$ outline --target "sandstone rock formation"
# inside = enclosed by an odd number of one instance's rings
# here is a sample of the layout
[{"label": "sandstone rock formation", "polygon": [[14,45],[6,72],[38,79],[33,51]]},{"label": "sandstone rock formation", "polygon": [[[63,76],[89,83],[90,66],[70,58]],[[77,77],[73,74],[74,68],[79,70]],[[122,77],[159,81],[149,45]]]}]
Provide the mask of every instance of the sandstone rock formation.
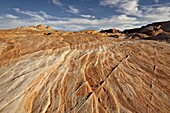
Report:
[{"label": "sandstone rock formation", "polygon": [[151,40],[136,40],[116,38],[112,38],[94,31],[71,32],[57,31],[46,31],[30,29],[18,28],[17,29],[3,30],[0,31],[0,113],[168,113],[170,110],[170,44],[166,42],[162,42]]},{"label": "sandstone rock formation", "polygon": [[30,30],[39,30],[46,31],[44,30],[48,31],[53,30],[51,26],[47,26],[47,28],[44,24],[40,24],[36,26],[30,26],[26,27],[22,26],[18,28],[22,28],[22,30],[24,29],[27,30],[25,29]]},{"label": "sandstone rock formation", "polygon": [[129,37],[135,38],[136,37],[143,39],[155,40],[164,41],[170,42],[170,21],[165,21],[167,22],[158,22],[146,25],[147,26],[142,26],[141,28],[129,29],[123,31],[122,33],[126,34],[128,38]]},{"label": "sandstone rock formation", "polygon": [[52,27],[51,26],[47,26],[46,29],[48,30],[52,30]]},{"label": "sandstone rock formation", "polygon": [[170,41],[170,21],[165,21],[167,22],[157,22],[140,27],[142,28],[127,29],[123,31],[119,31],[119,30],[112,28],[114,29],[110,29],[102,30],[99,32],[102,33],[106,35],[108,37],[116,38],[120,38],[125,39],[123,38],[134,39],[141,39],[152,40],[165,41],[169,43]]},{"label": "sandstone rock formation", "polygon": [[42,24],[40,24],[36,26],[36,28],[42,30],[46,28],[46,26]]},{"label": "sandstone rock formation", "polygon": [[120,33],[122,32],[114,28],[113,29],[103,30],[100,31],[100,33]]},{"label": "sandstone rock formation", "polygon": [[112,29],[101,30],[100,33],[104,33],[106,36],[114,38],[126,38],[126,36],[120,31],[114,28]]}]

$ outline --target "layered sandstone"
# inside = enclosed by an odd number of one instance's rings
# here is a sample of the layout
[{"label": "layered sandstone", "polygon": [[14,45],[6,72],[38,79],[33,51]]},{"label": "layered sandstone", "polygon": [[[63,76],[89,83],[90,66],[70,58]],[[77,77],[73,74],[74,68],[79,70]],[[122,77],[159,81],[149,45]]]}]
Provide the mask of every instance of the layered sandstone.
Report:
[{"label": "layered sandstone", "polygon": [[113,38],[101,33],[92,30],[77,32],[70,32],[49,30],[45,29],[46,30],[34,28],[35,29],[20,28],[0,31],[0,113],[118,113],[168,113],[170,110],[170,44],[166,42],[162,42],[151,40],[135,40],[129,39],[126,35],[122,34],[126,39],[122,38]]}]

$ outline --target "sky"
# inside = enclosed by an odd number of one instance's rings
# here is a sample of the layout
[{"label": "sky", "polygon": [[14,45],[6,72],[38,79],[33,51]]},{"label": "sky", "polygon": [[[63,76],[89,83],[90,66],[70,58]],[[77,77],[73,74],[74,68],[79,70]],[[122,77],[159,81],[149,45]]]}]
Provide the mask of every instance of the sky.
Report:
[{"label": "sky", "polygon": [[18,27],[23,26],[30,26],[34,25],[35,26],[39,24],[43,24],[52,26],[52,28],[57,30],[76,31],[89,29],[98,30],[112,28],[116,28],[120,30],[139,27],[151,23],[161,21],[166,21],[170,20],[170,0],[0,0],[0,29],[6,29]]}]

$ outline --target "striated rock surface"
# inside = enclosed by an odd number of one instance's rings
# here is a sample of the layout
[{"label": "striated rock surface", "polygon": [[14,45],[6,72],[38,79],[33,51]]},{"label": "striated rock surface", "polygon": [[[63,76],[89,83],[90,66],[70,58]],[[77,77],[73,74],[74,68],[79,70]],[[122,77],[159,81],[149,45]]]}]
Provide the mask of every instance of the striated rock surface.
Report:
[{"label": "striated rock surface", "polygon": [[166,42],[160,42],[152,40],[136,40],[116,38],[112,38],[95,31],[68,32],[60,31],[45,31],[32,29],[16,28],[18,29],[2,30],[0,32],[0,113],[168,113],[170,110],[170,44]]}]

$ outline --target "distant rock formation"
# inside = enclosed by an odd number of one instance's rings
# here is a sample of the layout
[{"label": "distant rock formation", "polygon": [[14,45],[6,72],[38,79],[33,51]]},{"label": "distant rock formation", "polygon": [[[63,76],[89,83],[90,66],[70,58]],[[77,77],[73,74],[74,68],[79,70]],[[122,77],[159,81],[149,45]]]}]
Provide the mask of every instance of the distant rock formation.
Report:
[{"label": "distant rock formation", "polygon": [[52,30],[52,27],[51,26],[47,26],[47,28],[45,25],[41,24],[39,25],[38,25],[35,27],[39,30]]},{"label": "distant rock formation", "polygon": [[[125,37],[131,39],[141,39],[152,40],[156,40],[170,42],[170,37],[169,39],[170,35],[170,21],[167,21],[163,22],[158,22],[146,25],[147,26],[142,26],[141,28],[127,29],[121,32],[119,30],[119,35],[116,37],[120,38],[118,37],[122,35]],[[114,37],[116,35],[117,31],[115,33],[115,30],[110,29],[108,30],[103,30],[99,32],[102,33],[112,33],[107,36],[112,36]]]},{"label": "distant rock formation", "polygon": [[101,30],[100,33],[104,33],[106,36],[114,38],[131,39],[141,39],[152,40],[165,41],[169,43],[170,41],[170,21],[166,21],[164,22],[157,22],[140,27],[142,28],[127,29],[123,31],[119,31],[119,30],[112,28],[114,29],[111,29]]},{"label": "distant rock formation", "polygon": [[101,30],[100,33],[120,33],[122,32],[118,30],[114,28],[112,29]]},{"label": "distant rock formation", "polygon": [[47,28],[44,24],[40,24],[36,26],[30,26],[26,27],[22,26],[19,28],[25,29],[38,30],[49,30],[47,31],[53,30],[51,26],[47,26]]},{"label": "distant rock formation", "polygon": [[46,26],[42,24],[38,25],[35,27],[40,30],[42,30],[46,29]]},{"label": "distant rock formation", "polygon": [[166,22],[165,22],[161,25],[161,29],[165,31],[166,32],[170,32],[170,21]]},{"label": "distant rock formation", "polygon": [[125,38],[124,34],[122,34],[122,32],[114,28],[112,29],[101,30],[100,33],[104,33],[105,34],[109,37],[116,38]]},{"label": "distant rock formation", "polygon": [[150,24],[149,24],[145,26],[140,27],[142,28],[128,29],[127,29],[122,32],[126,34],[137,33],[143,33],[148,35],[152,35],[152,33],[158,31],[160,29],[162,29],[166,31],[166,30],[170,25],[170,21],[165,21],[167,22],[157,22]]}]

